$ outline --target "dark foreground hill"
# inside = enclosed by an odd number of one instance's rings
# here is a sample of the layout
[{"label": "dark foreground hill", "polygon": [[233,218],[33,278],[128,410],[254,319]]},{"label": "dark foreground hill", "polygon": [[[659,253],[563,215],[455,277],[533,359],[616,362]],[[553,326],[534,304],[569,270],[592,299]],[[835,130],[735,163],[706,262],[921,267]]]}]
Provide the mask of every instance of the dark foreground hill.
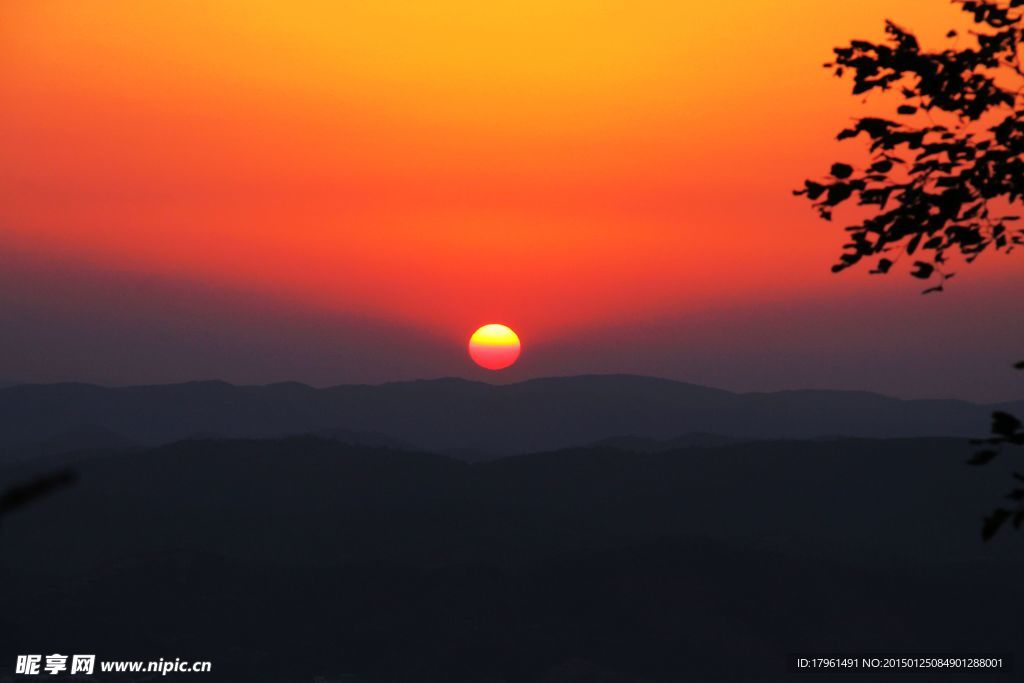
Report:
[{"label": "dark foreground hill", "polygon": [[[210,658],[218,681],[431,681],[790,681],[785,656],[797,652],[978,653],[1024,656],[1019,613],[1024,544],[1011,534],[982,545],[977,524],[1006,488],[1005,470],[967,467],[968,443],[946,439],[747,442],[661,452],[631,452],[616,448],[575,449],[469,464],[441,456],[355,446],[308,437],[279,440],[200,440],[145,450],[95,452],[75,463],[79,483],[4,518],[0,533],[0,662],[25,652],[96,652],[108,658]],[[45,460],[0,469],[3,480],[23,479],[49,466]]]},{"label": "dark foreground hill", "polygon": [[471,459],[576,446],[623,435],[662,440],[697,431],[734,437],[803,438],[840,435],[866,437],[977,436],[986,433],[993,407],[952,400],[904,401],[864,392],[810,391],[740,394],[667,380],[635,376],[609,375],[538,379],[510,385],[496,385],[452,379],[395,383],[376,386],[356,385],[317,389],[296,383],[261,386],[235,386],[218,382],[115,388],[78,384],[28,385],[0,389],[0,452],[7,460],[40,450],[38,444],[51,442],[69,431],[88,429],[142,445],[157,445],[200,435],[231,437],[270,437],[341,430],[353,435],[374,434],[373,446],[382,440]]}]

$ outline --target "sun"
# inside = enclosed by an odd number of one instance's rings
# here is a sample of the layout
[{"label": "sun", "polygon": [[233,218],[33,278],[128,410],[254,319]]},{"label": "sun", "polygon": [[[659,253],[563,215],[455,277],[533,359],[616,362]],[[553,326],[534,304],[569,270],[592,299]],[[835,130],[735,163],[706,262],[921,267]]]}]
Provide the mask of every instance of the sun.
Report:
[{"label": "sun", "polygon": [[494,370],[500,370],[508,367],[515,363],[521,353],[521,345],[520,340],[516,333],[506,325],[500,324],[486,324],[477,329],[470,338],[468,346],[469,353],[474,362],[485,369]]}]

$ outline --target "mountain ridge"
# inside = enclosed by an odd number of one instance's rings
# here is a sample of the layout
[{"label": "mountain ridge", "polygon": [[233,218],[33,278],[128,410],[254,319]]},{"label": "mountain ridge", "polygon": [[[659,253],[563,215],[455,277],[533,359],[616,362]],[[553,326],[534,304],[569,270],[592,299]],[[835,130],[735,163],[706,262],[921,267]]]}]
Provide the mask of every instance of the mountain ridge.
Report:
[{"label": "mountain ridge", "polygon": [[900,399],[864,391],[806,390],[740,393],[663,378],[616,374],[537,378],[509,384],[496,384],[453,377],[377,384],[357,384],[318,388],[294,382],[265,385],[235,385],[217,380],[160,385],[109,387],[84,383],[32,384],[0,388],[0,451],[46,441],[85,424],[108,431],[140,445],[154,446],[199,434],[215,434],[230,438],[259,438],[332,431],[368,433],[421,450],[462,454],[467,460],[577,446],[625,435],[646,439],[670,440],[692,432],[712,433],[733,438],[813,438],[836,435],[854,437],[985,436],[993,409],[1020,412],[1024,401],[988,405],[953,399]]},{"label": "mountain ridge", "polygon": [[507,383],[486,381],[455,376],[446,376],[389,381],[376,383],[353,383],[318,386],[299,381],[289,380],[256,384],[235,383],[220,379],[187,380],[178,382],[127,385],[80,381],[28,382],[0,381],[0,391],[25,388],[58,387],[69,387],[124,391],[129,391],[186,387],[227,387],[237,389],[284,389],[289,387],[318,392],[340,389],[435,385],[471,385],[493,388],[505,388],[529,385],[534,386],[548,383],[616,380],[637,381],[684,387],[742,397],[823,394],[838,394],[880,398],[902,402],[950,402],[992,407],[1024,405],[1024,398],[1005,401],[983,402],[953,397],[930,397],[906,398],[866,389],[797,388],[770,390],[737,391],[670,378],[635,373],[584,373],[571,375],[556,375],[530,378]]},{"label": "mountain ridge", "polygon": [[[978,532],[981,518],[1003,494],[1013,462],[1003,458],[982,469],[965,463],[975,447],[955,439],[765,441],[647,453],[602,447],[567,449],[468,463],[435,454],[356,446],[313,436],[279,439],[197,439],[146,449],[89,453],[63,463],[79,474],[75,484],[4,520],[0,573],[7,588],[0,597],[0,656],[11,659],[45,641],[80,642],[97,651],[172,652],[218,642],[217,680],[271,681],[314,680],[323,671],[356,673],[325,680],[381,681],[584,680],[675,682],[683,669],[695,680],[717,680],[727,661],[733,680],[791,681],[783,652],[828,652],[835,643],[873,653],[896,641],[908,651],[998,652],[1017,659],[1022,650],[1013,605],[1020,602],[1024,546],[1008,535],[983,544]],[[27,482],[52,466],[41,461],[0,467],[0,476]],[[144,629],[137,627],[139,603],[161,615]],[[567,655],[575,675],[549,677]],[[450,676],[453,652],[473,655]],[[594,677],[601,668],[629,673],[619,678]]]}]

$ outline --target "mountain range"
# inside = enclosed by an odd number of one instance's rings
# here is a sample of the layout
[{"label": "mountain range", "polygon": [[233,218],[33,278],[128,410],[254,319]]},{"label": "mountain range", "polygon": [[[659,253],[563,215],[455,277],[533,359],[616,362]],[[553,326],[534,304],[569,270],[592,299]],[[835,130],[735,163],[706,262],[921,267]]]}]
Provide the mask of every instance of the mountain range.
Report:
[{"label": "mountain range", "polygon": [[756,393],[739,393],[658,378],[626,375],[596,375],[536,379],[513,384],[497,385],[451,378],[372,385],[344,385],[320,389],[293,382],[261,386],[238,386],[216,381],[112,388],[85,384],[20,385],[0,389],[0,447],[8,460],[45,449],[44,444],[75,440],[74,435],[88,432],[93,448],[132,443],[148,447],[203,435],[227,438],[263,438],[302,434],[344,435],[341,440],[372,445],[387,445],[446,454],[470,460],[585,445],[612,438],[664,441],[701,433],[740,439],[803,439],[836,436],[883,438],[930,436],[977,437],[987,433],[993,409],[1024,412],[1024,401],[991,406],[956,400],[902,400],[868,392],[811,390]]},{"label": "mountain range", "polygon": [[82,384],[22,385],[0,389],[0,475],[11,501],[63,472],[65,484],[3,514],[0,533],[0,659],[10,660],[48,639],[81,650],[153,659],[179,653],[216,662],[218,680],[393,682],[420,681],[665,682],[681,679],[787,681],[789,653],[900,652],[988,653],[1016,660],[1022,655],[1017,615],[1024,547],[1010,531],[986,544],[980,538],[981,519],[1004,500],[1014,462],[1006,456],[981,469],[966,464],[977,448],[964,438],[986,435],[993,410],[1024,412],[1024,403],[985,405],[953,400],[901,400],[867,392],[795,391],[744,394],[648,377],[611,375],[548,378],[503,385],[447,379],[317,389],[297,383],[250,387],[211,382],[113,388]]},{"label": "mountain range", "polygon": [[[838,439],[750,441],[631,452],[626,442],[465,463],[445,456],[305,436],[280,439],[195,439],[153,448],[129,447],[62,458],[78,481],[2,518],[0,543],[0,659],[49,647],[145,659],[174,656],[213,660],[215,681],[477,682],[560,682],[794,681],[787,661],[792,653],[986,653],[1019,662],[1022,655],[1019,618],[1024,546],[1012,531],[983,544],[979,520],[1004,496],[1013,462],[1005,457],[982,469],[965,464],[974,448],[961,439]],[[52,457],[0,466],[0,480],[25,482],[53,469]],[[905,674],[876,673],[871,681],[904,681]],[[984,675],[985,680],[1015,680],[1006,672]],[[801,674],[800,680],[836,680]]]}]

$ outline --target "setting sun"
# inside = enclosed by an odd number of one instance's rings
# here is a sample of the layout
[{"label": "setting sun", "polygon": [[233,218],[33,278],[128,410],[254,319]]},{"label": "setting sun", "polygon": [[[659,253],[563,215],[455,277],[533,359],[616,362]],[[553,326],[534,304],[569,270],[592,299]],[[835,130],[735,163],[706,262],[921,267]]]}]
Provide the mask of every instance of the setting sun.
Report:
[{"label": "setting sun", "polygon": [[515,332],[505,325],[499,324],[488,324],[478,328],[471,337],[469,343],[469,353],[474,362],[484,368],[491,370],[498,370],[506,368],[514,364],[520,355],[521,345],[519,338]]}]

